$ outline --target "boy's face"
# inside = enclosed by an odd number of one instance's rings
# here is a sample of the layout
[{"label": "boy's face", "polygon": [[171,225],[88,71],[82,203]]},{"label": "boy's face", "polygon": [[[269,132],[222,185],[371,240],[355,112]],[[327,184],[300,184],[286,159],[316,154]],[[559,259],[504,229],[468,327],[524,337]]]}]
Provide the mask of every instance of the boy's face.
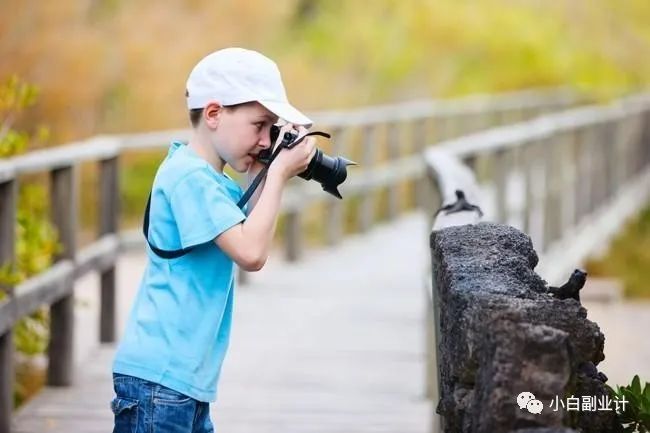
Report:
[{"label": "boy's face", "polygon": [[220,107],[218,115],[218,121],[212,135],[212,143],[218,155],[236,171],[242,173],[247,171],[261,150],[271,147],[270,134],[270,127],[278,121],[278,117],[256,101],[232,108]]}]

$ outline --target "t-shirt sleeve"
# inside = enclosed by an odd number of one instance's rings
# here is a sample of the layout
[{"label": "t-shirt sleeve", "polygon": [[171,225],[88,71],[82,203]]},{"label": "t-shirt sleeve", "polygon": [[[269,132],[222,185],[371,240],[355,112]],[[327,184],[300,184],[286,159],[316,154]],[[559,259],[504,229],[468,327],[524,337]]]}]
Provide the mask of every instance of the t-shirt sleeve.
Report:
[{"label": "t-shirt sleeve", "polygon": [[202,170],[196,170],[184,177],[173,189],[170,196],[170,206],[179,231],[182,248],[207,242],[212,240],[225,231],[246,219],[245,214],[239,208],[228,193],[227,189],[216,180],[208,173]]}]

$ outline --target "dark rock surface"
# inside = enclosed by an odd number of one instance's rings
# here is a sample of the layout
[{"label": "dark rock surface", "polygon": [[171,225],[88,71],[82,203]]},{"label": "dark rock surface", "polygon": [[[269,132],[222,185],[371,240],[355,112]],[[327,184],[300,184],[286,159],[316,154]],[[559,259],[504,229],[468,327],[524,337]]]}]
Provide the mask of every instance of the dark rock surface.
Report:
[{"label": "dark rock surface", "polygon": [[[533,271],[539,260],[527,235],[509,226],[487,223],[446,228],[431,234],[431,242],[435,290],[440,303],[440,400],[437,410],[443,416],[445,432],[505,433],[514,431],[543,433],[572,431],[562,427],[572,427],[585,432],[615,432],[614,412],[583,413],[568,411],[560,407],[555,411],[549,405],[558,396],[561,400],[572,395],[600,395],[606,392],[603,383],[578,372],[578,367],[592,362],[594,366],[604,359],[604,336],[597,325],[587,319],[587,312],[576,299],[556,299],[547,292],[546,282]],[[539,415],[520,408],[515,398],[522,392],[530,392],[545,405]]]}]

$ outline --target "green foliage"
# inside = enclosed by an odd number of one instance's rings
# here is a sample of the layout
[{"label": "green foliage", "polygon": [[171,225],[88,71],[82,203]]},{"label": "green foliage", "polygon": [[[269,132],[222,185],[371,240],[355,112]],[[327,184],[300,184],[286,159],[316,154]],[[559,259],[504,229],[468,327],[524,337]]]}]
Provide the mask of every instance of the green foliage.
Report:
[{"label": "green foliage", "polygon": [[37,87],[22,81],[16,76],[12,76],[3,83],[0,83],[0,157],[8,157],[22,152],[25,150],[30,137],[26,132],[21,132],[11,129],[19,112],[35,103],[38,93]]},{"label": "green foliage", "polygon": [[16,255],[17,269],[21,280],[38,273],[48,268],[52,262],[53,256],[61,249],[57,241],[57,232],[48,220],[49,209],[46,190],[41,185],[22,185],[20,192],[17,219],[18,224],[17,233]]},{"label": "green foliage", "polygon": [[650,432],[650,383],[646,382],[642,389],[639,376],[635,375],[630,385],[621,387],[619,385],[615,391],[611,388],[609,388],[611,395],[620,401],[624,399],[628,402],[625,406],[625,410],[619,414],[619,418],[624,428],[623,432],[634,432],[645,433]]},{"label": "green foliage", "polygon": [[647,206],[638,217],[629,222],[616,238],[612,242],[606,254],[601,258],[589,260],[585,266],[590,276],[611,276],[619,278],[623,281],[625,294],[627,297],[650,298],[650,286],[648,282],[650,278],[650,206]]},{"label": "green foliage", "polygon": [[[31,184],[22,184],[19,189],[16,234],[16,259],[14,264],[0,264],[0,286],[14,286],[29,277],[46,269],[51,265],[53,257],[59,250],[56,231],[48,219],[48,206],[47,193],[42,186]],[[24,152],[32,142],[46,138],[48,132],[43,128],[38,128],[33,133],[13,130],[13,126],[22,112],[36,102],[38,91],[36,87],[21,80],[15,75],[0,85],[0,157],[9,157]],[[21,320],[14,327],[14,339],[18,353],[28,356],[36,355],[45,352],[49,335],[49,317],[46,309],[42,309]],[[15,392],[15,399],[18,404],[25,399],[29,388],[18,380]],[[0,290],[0,298],[6,297],[6,293]]]},{"label": "green foliage", "polygon": [[122,222],[125,226],[139,226],[142,222],[141,220],[148,195],[151,189],[156,170],[165,157],[160,152],[147,152],[146,154],[130,155],[128,164],[123,170],[120,177],[120,192],[122,212],[124,219]]}]

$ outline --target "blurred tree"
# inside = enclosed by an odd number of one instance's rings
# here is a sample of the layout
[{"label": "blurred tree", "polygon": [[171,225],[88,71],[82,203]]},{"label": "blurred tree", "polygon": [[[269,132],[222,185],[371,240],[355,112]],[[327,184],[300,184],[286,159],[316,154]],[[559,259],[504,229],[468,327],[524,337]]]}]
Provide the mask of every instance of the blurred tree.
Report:
[{"label": "blurred tree", "polygon": [[650,3],[646,0],[560,0],[548,3],[537,0],[485,0],[478,2],[443,0],[348,2],[337,0],[277,0],[272,3],[260,0],[169,0],[163,5],[152,0],[108,0],[43,2],[39,0],[3,0],[0,4],[0,58],[11,60],[0,63],[0,77],[16,71],[43,89],[43,96],[32,109],[32,119],[45,120],[51,125],[54,143],[102,133],[153,130],[188,126],[183,96],[186,75],[199,58],[212,50],[231,45],[261,49],[279,62],[292,100],[305,109],[333,108],[417,97],[455,96],[469,93],[511,90],[527,87],[567,84],[602,98],[639,88],[650,83]]}]

